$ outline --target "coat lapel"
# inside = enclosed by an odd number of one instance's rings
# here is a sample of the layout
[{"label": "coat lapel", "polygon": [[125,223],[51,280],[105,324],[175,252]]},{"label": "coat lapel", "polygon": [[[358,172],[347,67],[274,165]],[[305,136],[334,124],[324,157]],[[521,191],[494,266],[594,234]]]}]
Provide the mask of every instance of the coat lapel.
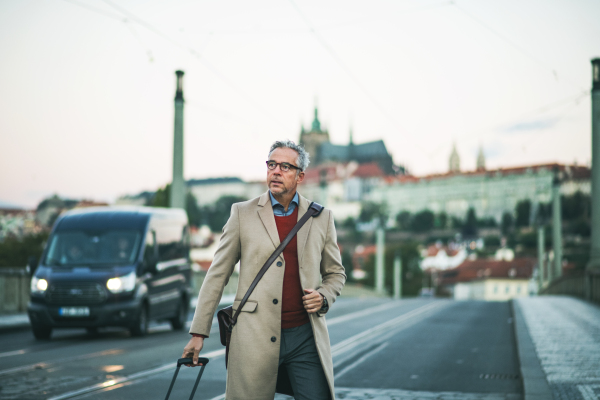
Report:
[{"label": "coat lapel", "polygon": [[[298,259],[301,264],[302,258],[305,246],[307,242],[308,236],[312,223],[313,218],[309,218],[297,234]],[[310,204],[308,200],[299,194],[299,203],[298,221],[306,213]]]},{"label": "coat lapel", "polygon": [[279,247],[280,242],[277,227],[274,216],[273,211],[271,204],[269,192],[268,191],[260,197],[258,204],[259,208],[258,210],[258,214],[265,228],[266,229],[275,248]]}]

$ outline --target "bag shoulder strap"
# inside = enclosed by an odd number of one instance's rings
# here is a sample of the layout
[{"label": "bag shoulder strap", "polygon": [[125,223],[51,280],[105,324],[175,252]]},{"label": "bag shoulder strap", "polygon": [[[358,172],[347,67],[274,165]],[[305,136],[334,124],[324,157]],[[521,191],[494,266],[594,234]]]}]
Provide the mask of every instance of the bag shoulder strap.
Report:
[{"label": "bag shoulder strap", "polygon": [[307,211],[301,218],[286,237],[280,244],[267,260],[253,281],[245,295],[241,301],[233,317],[230,329],[236,324],[238,316],[248,299],[260,280],[272,264],[285,248],[309,218],[319,216],[324,207],[316,202],[312,202]]}]

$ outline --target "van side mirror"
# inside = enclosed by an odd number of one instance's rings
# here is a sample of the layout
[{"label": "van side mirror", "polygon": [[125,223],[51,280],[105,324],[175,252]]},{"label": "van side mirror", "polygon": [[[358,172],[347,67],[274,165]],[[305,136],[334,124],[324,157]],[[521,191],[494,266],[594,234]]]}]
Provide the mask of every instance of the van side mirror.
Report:
[{"label": "van side mirror", "polygon": [[28,261],[27,263],[26,270],[29,275],[33,275],[35,272],[38,266],[37,258],[34,256],[30,256],[29,258],[28,256]]}]

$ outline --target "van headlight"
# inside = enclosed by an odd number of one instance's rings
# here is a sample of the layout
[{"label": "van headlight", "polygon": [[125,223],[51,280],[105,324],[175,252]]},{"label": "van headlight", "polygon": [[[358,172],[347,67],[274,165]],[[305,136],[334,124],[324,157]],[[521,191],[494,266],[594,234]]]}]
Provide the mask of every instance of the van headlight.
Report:
[{"label": "van headlight", "polygon": [[109,279],[106,284],[109,291],[113,293],[118,293],[131,291],[135,288],[136,280],[136,274],[134,271],[124,276]]},{"label": "van headlight", "polygon": [[48,283],[46,279],[41,279],[34,276],[35,277],[32,277],[30,289],[31,289],[31,293],[36,293],[40,294],[45,292],[46,291],[48,287]]}]

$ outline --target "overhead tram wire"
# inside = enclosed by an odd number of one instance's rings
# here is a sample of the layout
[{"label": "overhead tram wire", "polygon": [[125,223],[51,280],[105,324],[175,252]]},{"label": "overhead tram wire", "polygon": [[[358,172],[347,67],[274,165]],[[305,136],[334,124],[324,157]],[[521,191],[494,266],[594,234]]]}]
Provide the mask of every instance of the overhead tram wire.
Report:
[{"label": "overhead tram wire", "polygon": [[[277,120],[274,116],[258,105],[256,101],[247,95],[232,82],[222,74],[198,52],[194,49],[178,42],[143,20],[132,13],[117,5],[108,0],[102,0],[106,3],[132,20],[137,23],[176,46],[187,51],[199,61],[208,69],[228,85],[237,93],[256,108],[267,116],[275,123],[281,127],[285,126],[281,121]],[[110,18],[116,19],[124,23],[128,22],[127,18],[122,18],[121,16],[93,7],[87,6],[72,0],[63,0],[73,4],[80,6],[89,10]]]},{"label": "overhead tram wire", "polygon": [[[505,122],[491,126],[487,128],[477,129],[465,134],[460,135],[452,140],[463,140],[466,138],[470,138],[474,136],[478,136],[486,132],[494,131],[503,127],[510,126],[521,122],[525,119],[541,114],[562,106],[567,105],[571,108],[579,104],[583,99],[591,94],[590,90],[583,93],[579,93],[548,104],[531,111],[524,113],[517,117]],[[444,148],[447,148],[450,141],[439,145],[432,151],[428,153],[430,158]],[[562,113],[558,118],[558,120],[564,119]]]},{"label": "overhead tram wire", "polygon": [[239,88],[219,71],[204,57],[198,51],[179,42],[173,39],[153,26],[122,7],[109,0],[102,0],[106,3],[117,10],[144,27],[180,48],[186,50],[207,68],[229,86],[242,97],[256,108],[267,116],[274,122],[281,127],[285,126],[282,122],[276,119],[273,115],[257,104],[258,103]]},{"label": "overhead tram wire", "polygon": [[[311,22],[299,8],[293,0],[289,0],[294,8],[309,28],[311,33],[316,37],[319,42],[344,71],[347,73],[352,80],[369,99],[383,115],[391,121],[396,129],[402,134],[404,134],[400,128],[398,122],[393,117],[369,91],[353,73],[350,69],[341,59],[334,50],[318,32]],[[413,142],[413,145],[425,154],[428,154],[419,145]]]},{"label": "overhead tram wire", "polygon": [[[557,70],[551,66],[547,64],[511,40],[489,25],[462,7],[457,4],[455,0],[451,3],[465,15],[480,25],[517,50],[521,53],[529,58],[545,69],[549,70],[553,75],[558,82],[559,78]],[[580,90],[584,92],[587,90],[572,82],[565,78],[565,82],[566,82]]]},{"label": "overhead tram wire", "polygon": [[95,7],[84,4],[74,0],[64,0],[64,1],[78,6],[84,8],[88,10],[102,15],[119,21],[121,22],[125,22],[128,20],[127,19],[120,15],[109,12],[106,11]]}]

